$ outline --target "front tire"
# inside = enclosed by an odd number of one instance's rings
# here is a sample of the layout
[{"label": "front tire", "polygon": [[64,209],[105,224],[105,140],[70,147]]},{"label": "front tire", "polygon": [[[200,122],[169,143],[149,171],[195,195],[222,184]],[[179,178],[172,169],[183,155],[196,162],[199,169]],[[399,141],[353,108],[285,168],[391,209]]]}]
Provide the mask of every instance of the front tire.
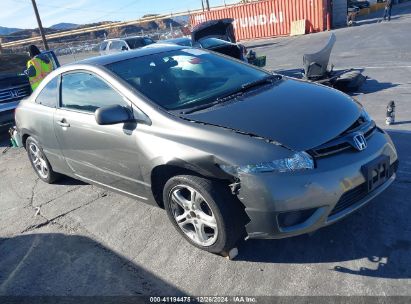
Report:
[{"label": "front tire", "polygon": [[169,218],[173,225],[186,240],[193,245],[209,252],[225,255],[234,247],[239,239],[245,235],[245,214],[240,203],[230,192],[228,187],[224,187],[221,183],[200,177],[188,175],[179,175],[168,180],[164,188],[163,195],[164,204]]},{"label": "front tire", "polygon": [[30,136],[26,141],[26,149],[31,164],[34,170],[40,179],[45,182],[51,184],[55,182],[59,178],[59,174],[53,171],[51,166],[42,149],[39,143],[35,138]]}]

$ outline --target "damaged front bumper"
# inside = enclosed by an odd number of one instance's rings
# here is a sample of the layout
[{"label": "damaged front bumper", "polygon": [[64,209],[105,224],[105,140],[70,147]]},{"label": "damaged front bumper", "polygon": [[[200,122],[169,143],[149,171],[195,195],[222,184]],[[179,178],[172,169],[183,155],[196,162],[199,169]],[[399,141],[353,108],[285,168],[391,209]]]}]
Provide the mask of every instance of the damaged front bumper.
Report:
[{"label": "damaged front bumper", "polygon": [[[316,160],[316,169],[290,173],[272,173],[244,174],[240,175],[241,187],[238,193],[238,197],[243,204],[250,221],[245,227],[249,238],[283,238],[308,233],[335,222],[343,218],[366,204],[383,191],[394,181],[398,164],[397,153],[388,135],[382,131],[378,131],[368,140],[368,147],[362,151],[348,150]],[[368,189],[363,167],[381,157],[388,160],[389,164],[383,182],[373,189]]]}]

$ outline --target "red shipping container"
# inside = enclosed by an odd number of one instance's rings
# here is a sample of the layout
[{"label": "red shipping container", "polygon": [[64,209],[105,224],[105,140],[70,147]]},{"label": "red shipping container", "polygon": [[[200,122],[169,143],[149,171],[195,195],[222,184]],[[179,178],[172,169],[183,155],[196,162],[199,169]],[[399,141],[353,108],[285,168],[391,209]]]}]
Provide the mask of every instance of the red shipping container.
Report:
[{"label": "red shipping container", "polygon": [[206,21],[227,18],[234,18],[234,23],[235,35],[237,40],[243,40],[281,36],[289,35],[291,28],[291,22],[299,20],[306,19],[306,33],[322,31],[326,30],[327,0],[269,0],[265,1],[260,1],[243,4],[231,5],[224,8],[214,9],[190,15],[190,20],[192,27]]}]

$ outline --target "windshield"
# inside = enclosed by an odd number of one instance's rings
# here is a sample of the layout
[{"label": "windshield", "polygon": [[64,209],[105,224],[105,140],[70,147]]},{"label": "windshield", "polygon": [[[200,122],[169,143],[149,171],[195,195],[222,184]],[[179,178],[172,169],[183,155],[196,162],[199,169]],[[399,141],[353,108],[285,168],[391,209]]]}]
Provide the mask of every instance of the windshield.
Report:
[{"label": "windshield", "polygon": [[270,74],[248,65],[221,56],[197,49],[185,49],[160,53],[147,56],[134,58],[109,64],[107,68],[125,80],[135,88],[154,102],[168,110],[186,109],[206,104],[214,101],[218,98],[236,90],[244,85],[261,79]]}]

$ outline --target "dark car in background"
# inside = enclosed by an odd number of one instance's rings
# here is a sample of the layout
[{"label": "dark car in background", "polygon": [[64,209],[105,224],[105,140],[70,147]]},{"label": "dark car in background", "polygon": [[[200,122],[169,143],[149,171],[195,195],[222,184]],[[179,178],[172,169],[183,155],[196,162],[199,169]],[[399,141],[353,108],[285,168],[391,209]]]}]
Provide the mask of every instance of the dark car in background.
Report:
[{"label": "dark car in background", "polygon": [[[255,60],[256,56],[254,52],[250,52],[252,56],[247,55],[247,50],[245,46],[236,42],[233,26],[232,24],[234,20],[229,18],[225,18],[227,19],[212,20],[201,23],[193,28],[191,34],[191,39],[187,37],[184,37],[159,41],[161,43],[169,43],[184,46],[191,46],[214,51],[231,57],[257,65]],[[260,66],[266,65],[264,63]]]},{"label": "dark car in background", "polygon": [[[0,132],[6,130],[14,125],[14,112],[17,106],[22,99],[30,95],[32,92],[28,77],[25,73],[27,61],[30,59],[28,55],[23,53],[19,54],[0,54]],[[53,66],[53,71],[61,65],[53,51],[44,51],[41,53],[49,58]]]},{"label": "dark car in background", "polygon": [[96,57],[60,68],[48,75],[31,97],[23,100],[16,111],[16,125],[34,171],[44,182],[52,183],[62,174],[118,192],[143,202],[164,207],[172,224],[191,244],[208,251],[225,255],[242,238],[283,238],[311,232],[340,220],[366,204],[383,191],[394,181],[398,163],[395,147],[388,134],[376,126],[363,107],[351,97],[331,88],[274,74],[219,54],[201,49],[171,45],[159,45],[120,54]]},{"label": "dark car in background", "polygon": [[355,8],[362,9],[371,7],[369,1],[363,0],[348,0],[347,2],[348,8],[354,9]]},{"label": "dark car in background", "polygon": [[187,37],[183,37],[179,38],[163,40],[159,41],[159,43],[164,44],[174,44],[182,46],[191,46],[199,48],[202,48],[214,51],[241,60],[246,61],[246,56],[245,58],[246,51],[245,47],[239,44],[232,43],[218,38],[209,37],[203,38],[193,43],[191,39]]},{"label": "dark car in background", "polygon": [[236,43],[236,39],[234,33],[233,23],[234,19],[226,18],[227,19],[212,20],[201,23],[193,28],[191,34],[192,46],[207,49],[233,57],[240,60],[246,61],[245,57],[247,53],[245,46]]},{"label": "dark car in background", "polygon": [[25,54],[0,54],[0,132],[3,132],[14,125],[14,111],[21,99],[30,95],[31,93],[31,87],[27,76],[23,73],[26,68],[26,63],[30,58]]},{"label": "dark car in background", "polygon": [[103,41],[100,46],[100,55],[106,55],[136,49],[155,43],[155,41],[149,37],[139,36],[133,36],[131,37],[108,39]]}]

